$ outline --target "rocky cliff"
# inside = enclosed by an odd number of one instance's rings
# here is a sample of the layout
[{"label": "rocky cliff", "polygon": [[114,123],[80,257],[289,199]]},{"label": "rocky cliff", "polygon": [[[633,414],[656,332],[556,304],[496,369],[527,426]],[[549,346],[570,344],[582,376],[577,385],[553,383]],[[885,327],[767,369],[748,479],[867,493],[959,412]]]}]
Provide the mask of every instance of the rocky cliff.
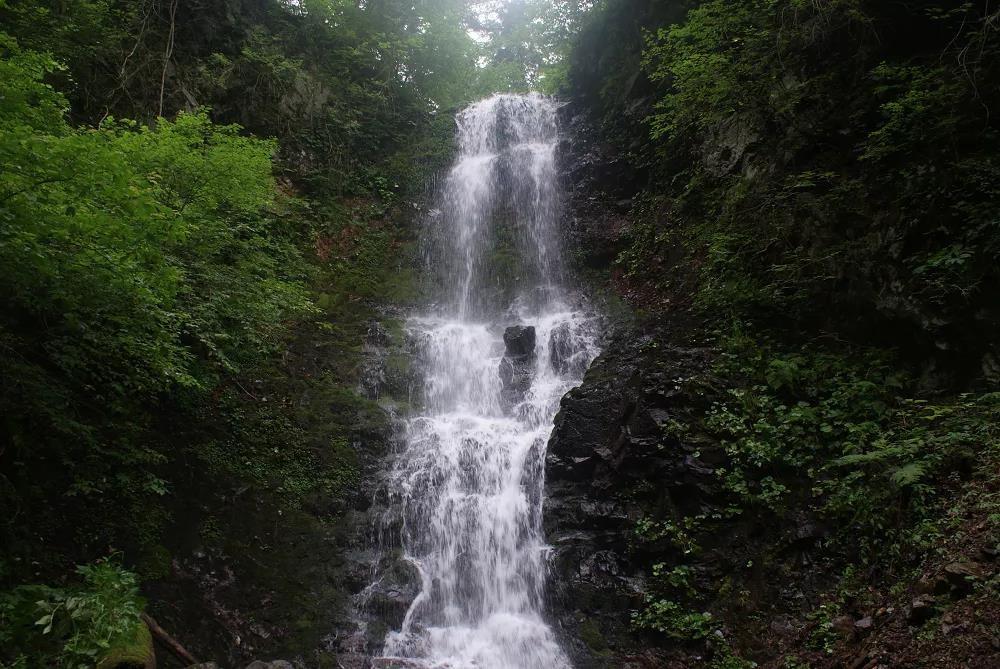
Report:
[{"label": "rocky cliff", "polygon": [[[951,477],[927,516],[935,529],[922,547],[881,544],[885,560],[860,561],[862,538],[850,539],[850,521],[830,513],[805,467],[765,465],[761,474],[781,482],[781,504],[754,504],[725,481],[736,451],[712,418],[730,397],[753,381],[722,359],[734,357],[691,307],[680,280],[672,290],[637,289],[615,268],[623,231],[633,224],[633,201],[641,195],[644,174],[630,168],[624,152],[601,140],[601,133],[571,106],[564,110],[569,139],[563,147],[568,197],[564,226],[582,275],[592,279],[596,293],[609,292],[629,305],[623,309],[613,296],[607,300],[608,328],[601,353],[579,386],[564,397],[547,450],[545,528],[551,547],[550,606],[576,667],[751,667],[994,666],[1000,659],[996,622],[996,535],[989,505],[975,501],[997,473],[984,455],[977,466],[950,465]],[[910,520],[900,512],[911,502],[905,498],[874,512],[893,533]],[[862,487],[856,510],[860,516],[876,489]],[[900,551],[905,557],[888,559],[890,551]]]}]

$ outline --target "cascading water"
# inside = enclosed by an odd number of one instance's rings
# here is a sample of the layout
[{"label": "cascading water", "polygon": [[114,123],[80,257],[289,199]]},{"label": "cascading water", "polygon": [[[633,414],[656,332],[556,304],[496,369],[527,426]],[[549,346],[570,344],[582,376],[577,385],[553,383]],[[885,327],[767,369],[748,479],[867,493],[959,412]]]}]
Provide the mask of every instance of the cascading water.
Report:
[{"label": "cascading water", "polygon": [[402,450],[391,467],[386,484],[390,507],[394,509],[403,557],[419,574],[420,588],[399,629],[388,634],[376,665],[460,669],[559,669],[570,665],[542,615],[547,548],[541,531],[545,447],[562,394],[577,384],[596,352],[592,315],[573,305],[580,299],[564,286],[557,230],[559,195],[555,158],[557,127],[554,102],[539,95],[498,95],[474,104],[458,115],[459,154],[446,180],[439,210],[428,224],[431,266],[438,270],[441,303],[429,313],[409,319],[408,332],[418,343],[423,374],[420,411],[407,420]]}]

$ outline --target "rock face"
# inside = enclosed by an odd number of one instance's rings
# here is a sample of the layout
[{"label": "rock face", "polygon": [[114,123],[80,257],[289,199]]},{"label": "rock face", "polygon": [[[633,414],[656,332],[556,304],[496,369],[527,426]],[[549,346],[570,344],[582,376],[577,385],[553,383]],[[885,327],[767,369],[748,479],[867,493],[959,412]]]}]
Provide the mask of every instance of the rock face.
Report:
[{"label": "rock face", "polygon": [[571,330],[568,324],[563,324],[552,330],[549,341],[549,358],[554,371],[559,374],[566,374],[571,372],[575,374],[583,373],[584,360],[581,348],[573,339]]},{"label": "rock face", "polygon": [[[741,610],[717,584],[734,583],[730,592],[751,591],[763,610],[789,613],[779,626],[793,636],[805,624],[798,605],[826,583],[815,563],[826,529],[804,508],[767,523],[750,513],[726,516],[733,501],[717,471],[728,462],[725,449],[702,423],[725,384],[710,371],[714,352],[703,340],[693,340],[701,325],[685,307],[690,297],[681,276],[673,292],[649,292],[642,284],[612,273],[611,284],[617,295],[659,317],[643,322],[613,325],[581,385],[564,396],[547,449],[544,526],[552,552],[549,586],[550,611],[575,668],[684,667],[701,665],[710,642],[693,652],[661,635],[636,631],[631,615],[645,607],[645,597],[664,593],[663,579],[652,576],[682,566],[691,592],[698,593],[697,611]],[[632,210],[645,176],[631,166],[620,147],[594,140],[599,135],[572,103],[562,109],[567,140],[560,148],[567,186],[563,230],[579,269],[607,270],[624,246]],[[755,648],[776,635],[769,627],[773,616],[714,622],[712,634]],[[556,368],[574,364],[573,341],[556,331],[549,340],[550,359]],[[640,519],[658,524],[640,539]],[[704,518],[724,520],[698,527]],[[662,596],[683,598],[683,592]],[[780,562],[765,557],[780,554]]]},{"label": "rock face", "polygon": [[501,381],[501,397],[505,405],[509,408],[522,401],[531,384],[535,366],[535,351],[536,335],[534,326],[517,325],[506,328],[503,337],[505,345],[505,354],[499,365],[499,374]]},{"label": "rock face", "polygon": [[[550,591],[553,611],[565,635],[575,667],[622,667],[623,658],[649,646],[633,635],[629,613],[641,607],[646,575],[642,557],[629,547],[636,520],[650,508],[673,508],[678,517],[693,513],[708,500],[715,481],[713,465],[702,461],[693,446],[683,445],[665,431],[675,406],[686,406],[690,400],[668,371],[651,363],[643,351],[643,340],[629,331],[613,336],[588,372],[582,385],[565,396],[549,443],[546,467],[547,497],[545,515],[546,536],[554,551]],[[704,365],[706,352],[698,349],[672,350],[673,375]],[[656,490],[649,490],[648,481],[659,482]]]}]

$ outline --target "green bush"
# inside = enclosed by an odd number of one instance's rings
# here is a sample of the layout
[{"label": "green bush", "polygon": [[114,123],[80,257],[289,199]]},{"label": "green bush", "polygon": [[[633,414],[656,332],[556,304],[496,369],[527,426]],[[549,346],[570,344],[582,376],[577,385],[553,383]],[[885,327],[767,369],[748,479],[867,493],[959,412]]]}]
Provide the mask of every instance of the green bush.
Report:
[{"label": "green bush", "polygon": [[[983,356],[995,356],[990,343],[975,334],[998,318],[994,299],[1000,244],[997,144],[999,136],[990,109],[997,104],[1000,40],[983,3],[925,3],[917,7],[889,7],[849,0],[815,3],[787,0],[732,3],[717,0],[698,4],[682,21],[647,31],[643,68],[656,90],[654,107],[646,122],[655,184],[637,222],[627,233],[620,261],[636,280],[663,286],[684,270],[697,275],[695,302],[707,317],[725,320],[735,317],[777,327],[823,329],[863,341],[895,331],[923,353],[947,360],[955,376],[977,375]],[[886,24],[936,37],[940,42],[882,39],[878,30]],[[678,246],[688,252],[678,269]]]},{"label": "green bush", "polygon": [[124,653],[147,652],[152,643],[140,615],[144,604],[138,594],[137,578],[134,574],[108,561],[102,561],[93,564],[78,566],[76,572],[82,583],[74,587],[21,586],[0,596],[0,660],[12,663],[11,667],[33,667],[54,666],[76,669],[92,669],[113,653]]},{"label": "green bush", "polygon": [[633,614],[632,619],[633,625],[640,629],[657,631],[675,639],[691,641],[704,639],[710,635],[713,629],[711,613],[705,612],[700,613],[688,611],[674,601],[663,599],[651,599],[646,602],[646,607],[642,610]]},{"label": "green bush", "polygon": [[114,508],[117,500],[138,500],[166,494],[168,485],[157,469],[167,457],[147,430],[157,416],[201,399],[225,377],[260,364],[285,340],[290,321],[313,311],[305,288],[306,268],[287,221],[279,215],[271,163],[276,143],[243,136],[238,127],[213,125],[205,111],[179,115],[175,121],[160,119],[153,128],[109,119],[99,128],[73,128],[64,120],[65,100],[44,81],[57,66],[47,56],[21,49],[13,38],[2,36],[0,47],[0,271],[4,278],[0,293],[0,374],[5,379],[0,396],[14,469],[6,475],[21,493],[38,489],[33,482],[41,467],[57,504],[61,495],[90,498]]},{"label": "green bush", "polygon": [[728,489],[746,505],[778,512],[805,503],[833,522],[846,544],[859,548],[861,559],[892,559],[919,540],[918,532],[949,474],[997,457],[1000,444],[1000,395],[994,393],[927,399],[912,396],[912,382],[898,372],[886,354],[861,350],[831,351],[811,346],[790,354],[758,346],[742,335],[729,338],[719,371],[738,381],[728,392],[729,398],[716,404],[707,416],[706,426],[721,438],[730,462],[718,471]]}]

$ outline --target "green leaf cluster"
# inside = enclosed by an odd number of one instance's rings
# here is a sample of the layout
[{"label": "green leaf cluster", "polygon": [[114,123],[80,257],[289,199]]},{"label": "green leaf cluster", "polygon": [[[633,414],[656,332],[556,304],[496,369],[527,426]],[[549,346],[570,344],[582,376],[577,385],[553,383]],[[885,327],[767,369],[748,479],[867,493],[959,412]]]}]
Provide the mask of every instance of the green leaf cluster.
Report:
[{"label": "green leaf cluster", "polygon": [[65,100],[44,81],[56,66],[47,56],[22,49],[13,38],[3,35],[0,56],[2,114],[0,118],[0,298],[0,373],[5,381],[0,391],[13,485],[18,488],[45,467],[55,494],[113,499],[119,494],[161,496],[167,489],[155,469],[165,458],[145,431],[159,411],[203,399],[223,377],[257,365],[283,342],[289,321],[313,311],[304,284],[307,271],[278,199],[272,174],[275,142],[243,136],[238,127],[213,124],[205,111],[180,114],[174,121],[159,119],[154,127],[107,118],[100,128],[72,127],[64,118]]},{"label": "green leaf cluster", "polygon": [[748,507],[779,512],[805,504],[837,529],[837,540],[857,550],[857,559],[886,563],[920,546],[921,523],[936,513],[934,502],[946,489],[946,479],[955,473],[969,475],[977,466],[996,459],[1000,445],[1000,397],[992,393],[925,399],[912,397],[912,381],[896,372],[891,360],[874,351],[828,351],[817,347],[789,353],[755,345],[744,337],[732,337],[721,363],[722,373],[739,380],[726,399],[712,406],[705,425],[722,439],[730,463],[717,471],[728,488]]},{"label": "green leaf cluster", "polygon": [[835,331],[848,339],[876,341],[891,334],[910,340],[915,351],[947,361],[956,376],[980,374],[984,360],[995,358],[992,342],[979,335],[999,318],[993,295],[1000,244],[996,121],[999,39],[988,4],[937,2],[891,7],[851,0],[811,3],[788,0],[757,0],[735,3],[716,0],[697,4],[680,19],[660,25],[647,18],[641,68],[654,92],[645,130],[649,141],[632,159],[651,170],[652,180],[618,258],[634,279],[664,288],[674,276],[693,275],[695,302],[707,316],[726,322],[734,317],[777,328]]},{"label": "green leaf cluster", "polygon": [[13,663],[12,667],[32,667],[53,666],[69,669],[90,669],[103,664],[107,658],[134,646],[140,646],[139,652],[149,652],[151,645],[148,631],[139,616],[145,604],[139,596],[136,575],[107,560],[77,566],[78,585],[62,588],[33,585],[20,586],[0,596],[0,641],[5,649],[3,654],[21,658]]}]

